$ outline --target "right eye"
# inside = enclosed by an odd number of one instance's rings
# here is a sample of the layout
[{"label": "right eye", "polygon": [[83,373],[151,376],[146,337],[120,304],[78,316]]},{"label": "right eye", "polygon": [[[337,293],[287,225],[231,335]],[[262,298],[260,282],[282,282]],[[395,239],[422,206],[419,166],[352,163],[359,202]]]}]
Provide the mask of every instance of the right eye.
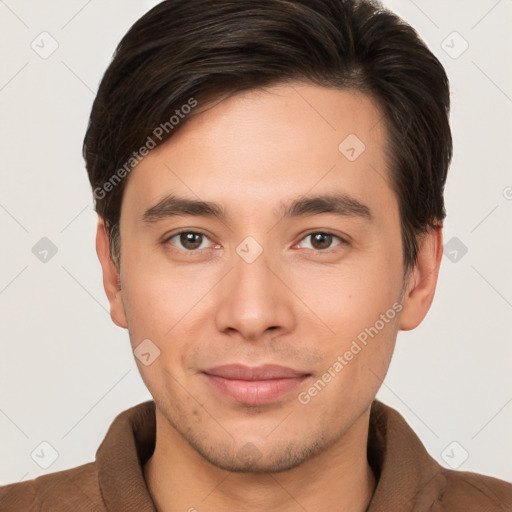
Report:
[{"label": "right eye", "polygon": [[[164,243],[170,243],[174,246],[180,249],[190,252],[195,252],[199,249],[207,248],[208,244],[204,247],[204,242],[210,239],[205,235],[205,234],[193,231],[182,231],[167,237],[164,241]],[[179,243],[181,247],[178,245]]]}]

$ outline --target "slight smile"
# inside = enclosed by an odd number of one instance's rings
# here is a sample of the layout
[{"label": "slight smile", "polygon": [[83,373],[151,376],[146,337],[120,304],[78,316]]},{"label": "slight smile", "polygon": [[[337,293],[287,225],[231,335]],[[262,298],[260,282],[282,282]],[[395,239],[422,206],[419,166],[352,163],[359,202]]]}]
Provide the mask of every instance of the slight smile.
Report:
[{"label": "slight smile", "polygon": [[252,367],[236,364],[229,364],[208,369],[202,372],[207,378],[209,383],[219,392],[239,402],[250,405],[261,405],[270,403],[289,392],[295,389],[312,374],[286,367],[275,365],[265,365]]}]

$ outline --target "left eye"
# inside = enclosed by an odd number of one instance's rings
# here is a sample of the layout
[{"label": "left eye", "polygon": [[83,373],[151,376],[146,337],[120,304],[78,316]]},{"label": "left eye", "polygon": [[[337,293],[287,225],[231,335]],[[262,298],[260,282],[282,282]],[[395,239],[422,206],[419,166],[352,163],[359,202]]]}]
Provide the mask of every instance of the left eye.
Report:
[{"label": "left eye", "polygon": [[320,251],[331,248],[333,240],[338,240],[338,245],[344,243],[344,240],[337,236],[330,233],[320,232],[312,233],[305,236],[301,241],[301,242],[308,239],[311,239],[311,242],[309,243],[310,247],[305,247],[315,250],[320,250]]}]

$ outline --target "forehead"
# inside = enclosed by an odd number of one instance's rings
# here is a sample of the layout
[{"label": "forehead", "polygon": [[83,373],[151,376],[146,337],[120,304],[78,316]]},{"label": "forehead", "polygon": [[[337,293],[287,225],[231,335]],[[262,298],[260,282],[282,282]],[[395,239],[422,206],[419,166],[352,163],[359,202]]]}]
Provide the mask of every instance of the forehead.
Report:
[{"label": "forehead", "polygon": [[[200,113],[184,119],[184,123],[168,141],[153,152],[155,155],[170,146],[176,150],[181,146],[197,143],[222,147],[225,151],[236,152],[242,141],[244,150],[248,151],[264,143],[266,149],[274,148],[281,151],[291,151],[296,154],[306,151],[316,153],[309,142],[318,142],[320,138],[325,140],[321,151],[328,147],[338,151],[338,144],[351,134],[364,141],[366,145],[380,144],[384,129],[383,116],[377,101],[370,96],[352,89],[343,90],[299,83],[292,83],[251,90],[236,94],[212,106],[199,104],[196,108]],[[307,146],[298,146],[303,141],[308,142]]]},{"label": "forehead", "polygon": [[371,97],[354,90],[341,90],[297,83],[243,92],[224,100],[184,121],[172,137],[152,151],[133,170],[128,181],[124,201],[140,211],[157,202],[169,193],[179,193],[197,199],[228,203],[247,214],[265,206],[268,211],[283,200],[312,192],[325,193],[336,189],[360,199],[373,195],[375,200],[391,191],[388,181],[385,160],[385,127],[382,113],[377,104]]}]

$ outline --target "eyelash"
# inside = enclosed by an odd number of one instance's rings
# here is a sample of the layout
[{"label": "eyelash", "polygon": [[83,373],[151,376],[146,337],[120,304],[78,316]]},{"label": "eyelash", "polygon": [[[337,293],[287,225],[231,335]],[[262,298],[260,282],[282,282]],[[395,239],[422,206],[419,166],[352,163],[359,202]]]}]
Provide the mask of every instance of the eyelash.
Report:
[{"label": "eyelash", "polygon": [[[349,245],[349,242],[340,236],[328,231],[311,231],[303,236],[298,243],[300,243],[305,239],[313,235],[320,234],[324,235],[331,236],[340,242],[334,246],[327,249],[307,249],[318,253],[330,253],[336,250],[336,247]],[[178,232],[167,237],[163,241],[163,245],[168,245],[173,238],[178,237],[183,234],[193,234],[202,236],[209,239],[209,236],[204,233],[200,231],[185,231],[187,230]],[[175,249],[181,251],[192,254],[200,251],[200,249],[188,250],[190,249],[183,249],[174,246]]]}]

